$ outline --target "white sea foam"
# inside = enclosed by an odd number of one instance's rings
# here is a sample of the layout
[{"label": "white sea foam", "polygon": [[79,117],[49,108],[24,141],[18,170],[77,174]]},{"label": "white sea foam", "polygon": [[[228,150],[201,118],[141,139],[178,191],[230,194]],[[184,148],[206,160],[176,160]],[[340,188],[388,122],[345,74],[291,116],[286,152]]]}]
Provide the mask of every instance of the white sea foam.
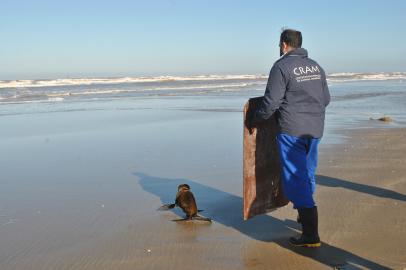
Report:
[{"label": "white sea foam", "polygon": [[0,81],[0,88],[25,88],[36,87],[59,86],[74,86],[83,85],[106,84],[114,84],[135,83],[158,82],[183,81],[204,81],[227,80],[250,80],[263,79],[268,77],[265,75],[200,75],[198,76],[168,76],[146,77],[131,77],[109,78],[80,78],[66,79],[44,80],[20,80]]},{"label": "white sea foam", "polygon": [[241,88],[245,87],[260,84],[256,82],[252,83],[246,83],[222,84],[202,85],[196,85],[177,87],[158,87],[150,88],[147,90],[185,90],[204,89],[213,89],[232,88]]},{"label": "white sea foam", "polygon": [[0,101],[2,104],[11,103],[42,102],[59,102],[71,98],[91,98],[91,96],[95,96],[98,98],[110,98],[115,95],[119,94],[123,97],[127,96],[148,95],[177,95],[188,92],[195,94],[201,94],[217,92],[223,92],[238,91],[244,88],[253,88],[264,87],[266,81],[260,80],[255,81],[241,82],[228,82],[221,81],[222,83],[193,83],[182,84],[178,86],[173,86],[173,84],[166,85],[154,84],[150,86],[123,88],[120,86],[109,88],[99,88],[96,86],[82,87],[74,86],[64,90],[57,90],[45,88],[40,89],[36,88],[32,89],[28,88],[17,88],[8,90],[4,89],[5,93],[0,91]]},{"label": "white sea foam", "polygon": [[[154,87],[142,89],[94,89],[86,91],[71,92],[67,92],[51,93],[47,94],[49,101],[53,98],[61,98],[69,96],[103,95],[124,93],[139,92],[159,91],[172,90],[176,91],[193,90],[200,90],[202,89],[207,90],[218,89],[221,91],[226,91],[230,89],[234,90],[245,87],[254,85],[258,85],[258,83],[237,83],[233,84],[224,84],[202,85],[196,85],[176,87]],[[176,95],[175,91],[173,94]],[[197,91],[193,93],[198,93]]]},{"label": "white sea foam", "polygon": [[50,97],[49,99],[48,97],[48,101],[55,102],[62,101],[65,99],[62,97]]},{"label": "white sea foam", "polygon": [[[94,85],[101,84],[101,85],[112,84],[141,83],[157,82],[196,81],[247,80],[265,80],[268,76],[263,74],[255,75],[245,74],[247,75],[208,75],[186,76],[167,76],[145,77],[129,77],[107,78],[71,78],[48,80],[10,80],[6,81],[4,80],[0,81],[0,88],[27,88],[40,87],[63,86],[79,86]],[[374,80],[406,80],[406,72],[396,72],[386,73],[382,72],[378,73],[348,73],[344,72],[342,73],[333,73],[328,75],[328,81],[333,82],[359,81]]]},{"label": "white sea foam", "polygon": [[[0,103],[41,102],[58,102],[66,100],[75,100],[83,98],[107,98],[118,97],[123,98],[150,95],[163,95],[204,94],[215,93],[265,89],[267,75],[200,75],[202,76],[174,77],[176,76],[140,77],[104,78],[67,79],[45,80],[36,80],[0,81]],[[333,73],[327,76],[329,85],[343,82],[364,81],[406,80],[406,72],[394,72],[390,73]],[[57,86],[65,86],[62,88]]]},{"label": "white sea foam", "polygon": [[397,80],[406,80],[406,72],[393,72],[387,73],[381,72],[379,73],[335,73],[329,74],[327,80],[330,82],[339,82],[360,81],[376,81]]}]

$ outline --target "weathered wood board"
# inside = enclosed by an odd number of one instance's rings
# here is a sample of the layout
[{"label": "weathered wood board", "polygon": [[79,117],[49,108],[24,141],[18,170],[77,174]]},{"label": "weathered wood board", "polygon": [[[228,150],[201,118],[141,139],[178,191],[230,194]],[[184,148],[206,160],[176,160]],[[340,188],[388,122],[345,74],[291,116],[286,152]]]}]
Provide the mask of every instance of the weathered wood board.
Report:
[{"label": "weathered wood board", "polygon": [[246,120],[255,110],[260,103],[263,97],[251,98],[244,106],[244,127],[243,166],[243,210],[244,220],[272,211],[279,207],[285,206],[288,202],[283,193],[281,175],[281,170],[276,141],[277,131],[277,123],[275,114],[269,119],[252,130],[252,135],[245,124]]}]

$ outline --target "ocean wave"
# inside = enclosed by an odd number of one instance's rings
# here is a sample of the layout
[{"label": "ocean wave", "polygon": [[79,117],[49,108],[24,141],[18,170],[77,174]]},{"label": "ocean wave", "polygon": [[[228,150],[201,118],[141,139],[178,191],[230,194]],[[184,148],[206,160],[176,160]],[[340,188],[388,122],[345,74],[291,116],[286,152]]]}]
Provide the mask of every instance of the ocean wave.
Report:
[{"label": "ocean wave", "polygon": [[81,87],[70,87],[67,89],[58,90],[46,88],[39,89],[19,88],[0,91],[0,103],[4,104],[9,102],[13,103],[18,102],[37,101],[39,100],[47,102],[63,101],[67,99],[80,98],[91,98],[92,96],[100,98],[110,98],[113,96],[129,97],[133,96],[156,95],[181,95],[187,93],[199,95],[207,93],[220,92],[239,91],[240,89],[258,86],[262,86],[266,83],[262,81],[256,81],[248,82],[213,83],[207,84],[205,83],[201,84],[193,83],[177,86],[168,85],[168,86],[157,84],[147,87],[121,88],[121,86],[117,86],[117,88],[98,88],[97,86]]},{"label": "ocean wave", "polygon": [[49,96],[48,101],[53,102],[57,102],[64,101],[64,98],[62,97],[50,97]]},{"label": "ocean wave", "polygon": [[[194,90],[207,90],[209,91],[214,89],[218,89],[221,91],[226,91],[229,89],[238,89],[254,85],[258,85],[260,83],[235,83],[231,84],[225,84],[203,85],[193,85],[187,86],[169,87],[151,87],[143,89],[90,89],[86,91],[70,92],[66,92],[50,93],[46,95],[49,97],[58,97],[75,96],[98,95],[104,95],[126,93],[140,92],[165,91],[174,91],[174,94],[177,94],[177,91]],[[207,92],[203,91],[202,93]]]},{"label": "ocean wave", "polygon": [[[130,77],[108,78],[76,78],[48,80],[0,80],[0,89],[13,89],[36,88],[47,87],[70,86],[112,85],[121,84],[153,83],[168,82],[188,82],[195,83],[210,81],[210,84],[197,86],[184,86],[185,89],[193,89],[194,87],[205,88],[217,87],[212,82],[220,81],[222,82],[229,81],[230,85],[234,81],[242,81],[245,83],[251,83],[250,81],[266,83],[267,75],[260,74],[254,75],[247,74],[243,75],[208,75],[186,76],[168,76],[146,77]],[[343,72],[339,73],[332,73],[326,76],[329,83],[356,81],[373,81],[396,80],[406,80],[406,72],[386,72],[364,73]],[[173,86],[173,88],[168,86],[159,86],[152,90],[160,90],[160,88],[169,90],[174,89],[181,89],[183,86]]]},{"label": "ocean wave", "polygon": [[[207,75],[185,76],[166,76],[144,77],[127,77],[105,78],[75,78],[32,80],[0,80],[0,88],[29,88],[46,87],[69,86],[79,86],[117,84],[145,83],[162,82],[193,81],[215,81],[248,80],[264,80],[268,78],[268,76],[263,74],[257,74],[255,75],[249,74],[243,75]],[[358,73],[342,72],[340,73],[332,73],[327,76],[328,82],[364,81],[368,80],[372,81],[391,80],[406,80],[406,72],[391,72],[387,73],[383,72],[367,73]]]},{"label": "ocean wave", "polygon": [[107,78],[78,78],[46,80],[16,80],[0,81],[0,88],[26,88],[37,87],[60,86],[71,86],[103,84],[117,84],[136,83],[159,82],[182,81],[205,81],[228,80],[251,80],[266,79],[267,75],[200,75],[196,76],[168,76],[146,77],[129,77]]},{"label": "ocean wave", "polygon": [[387,73],[383,72],[369,73],[347,73],[343,72],[345,73],[334,73],[330,74],[326,77],[329,82],[341,82],[362,81],[376,81],[397,80],[406,80],[406,72],[393,72]]}]

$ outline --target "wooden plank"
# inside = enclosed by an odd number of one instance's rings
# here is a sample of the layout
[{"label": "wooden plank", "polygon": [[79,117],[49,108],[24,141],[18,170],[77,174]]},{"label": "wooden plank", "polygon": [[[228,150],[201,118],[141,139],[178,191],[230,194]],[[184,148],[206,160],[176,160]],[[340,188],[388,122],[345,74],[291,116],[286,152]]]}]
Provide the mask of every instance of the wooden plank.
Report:
[{"label": "wooden plank", "polygon": [[286,206],[288,202],[283,193],[281,178],[281,170],[277,147],[276,137],[277,133],[277,122],[275,114],[272,117],[256,128],[254,128],[251,135],[245,124],[246,119],[253,113],[260,103],[263,97],[251,98],[244,106],[244,138],[243,155],[244,159],[243,170],[243,202],[244,204],[243,209],[244,221],[257,215],[264,214],[274,210],[279,207]]}]

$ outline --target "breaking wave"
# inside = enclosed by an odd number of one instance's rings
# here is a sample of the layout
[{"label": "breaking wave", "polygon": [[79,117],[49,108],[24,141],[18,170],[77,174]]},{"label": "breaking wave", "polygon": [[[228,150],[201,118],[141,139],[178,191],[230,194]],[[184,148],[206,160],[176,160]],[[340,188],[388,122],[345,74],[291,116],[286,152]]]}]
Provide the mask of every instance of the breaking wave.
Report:
[{"label": "breaking wave", "polygon": [[376,73],[334,73],[327,75],[328,79],[326,79],[330,82],[342,82],[363,81],[376,81],[397,80],[406,80],[406,72],[394,72],[386,73],[382,72]]},{"label": "breaking wave", "polygon": [[[0,81],[0,88],[28,88],[39,87],[72,86],[104,85],[111,84],[111,85],[118,84],[145,83],[161,82],[202,81],[212,81],[251,80],[265,80],[269,76],[264,74],[254,75],[247,74],[245,75],[209,75],[187,76],[167,76],[145,77],[128,77],[106,78],[75,78],[55,79],[33,80],[4,80]],[[388,73],[380,72],[378,73],[333,73],[328,75],[328,81],[333,82],[361,81],[406,80],[406,72],[392,72]]]},{"label": "breaking wave", "polygon": [[156,82],[187,81],[205,81],[238,80],[251,80],[266,79],[268,75],[200,75],[198,76],[168,76],[146,77],[130,77],[108,78],[77,78],[65,79],[43,80],[16,80],[0,81],[0,88],[28,88],[37,87],[60,86],[77,86],[81,85],[86,86],[86,85],[115,84],[140,83]]},{"label": "breaking wave", "polygon": [[222,80],[208,83],[204,81],[200,82],[195,81],[191,82],[181,83],[173,81],[164,84],[159,82],[146,85],[141,85],[133,84],[129,85],[123,84],[99,86],[99,85],[84,85],[45,87],[32,87],[6,88],[0,89],[0,103],[4,104],[9,103],[21,103],[45,101],[46,102],[55,102],[59,101],[97,98],[98,99],[103,98],[152,96],[171,95],[199,95],[230,92],[238,92],[244,89],[260,89],[264,88],[266,80],[239,80],[229,81]]},{"label": "breaking wave", "polygon": [[[158,96],[197,95],[207,95],[230,94],[234,92],[241,94],[252,94],[252,91],[263,91],[267,82],[268,75],[259,74],[261,75],[214,75],[182,76],[134,77],[106,78],[84,78],[44,80],[4,80],[0,81],[0,104],[11,103],[42,102],[50,102],[73,101],[87,99],[122,98],[133,97]],[[406,72],[392,72],[390,73],[333,73],[328,76],[329,85],[343,82],[372,81],[406,80]]]}]

